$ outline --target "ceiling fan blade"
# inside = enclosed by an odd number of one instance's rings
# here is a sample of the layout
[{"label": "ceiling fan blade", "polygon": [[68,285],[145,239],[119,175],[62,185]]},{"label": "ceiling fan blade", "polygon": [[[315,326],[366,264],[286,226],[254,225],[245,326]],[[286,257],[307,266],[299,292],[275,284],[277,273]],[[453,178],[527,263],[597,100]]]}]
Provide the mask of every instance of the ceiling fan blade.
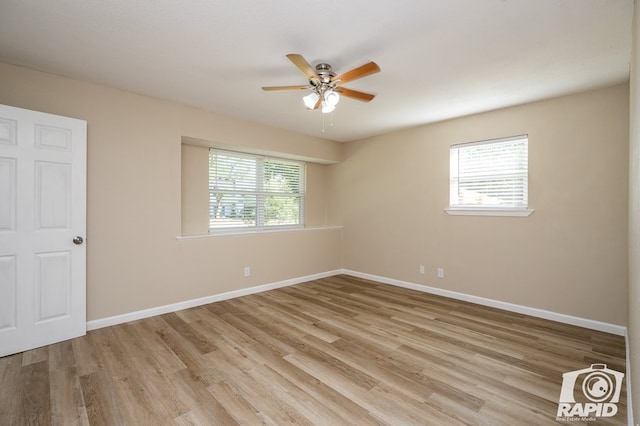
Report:
[{"label": "ceiling fan blade", "polygon": [[341,84],[373,74],[379,72],[380,70],[379,66],[374,62],[370,62],[368,63],[356,68],[339,75],[335,76],[331,79],[332,82],[336,82],[337,84]]},{"label": "ceiling fan blade", "polygon": [[264,91],[279,91],[296,90],[301,90],[308,89],[312,88],[308,85],[296,85],[292,86],[263,86],[262,89]]},{"label": "ceiling fan blade", "polygon": [[315,81],[319,82],[320,78],[314,69],[302,55],[296,54],[286,54],[287,58],[311,81]]},{"label": "ceiling fan blade", "polygon": [[321,104],[322,100],[321,96],[317,101],[313,108],[313,110],[318,109]]},{"label": "ceiling fan blade", "polygon": [[375,95],[363,92],[350,89],[344,87],[338,86],[335,90],[343,96],[355,99],[360,101],[367,102],[371,101],[375,96]]}]

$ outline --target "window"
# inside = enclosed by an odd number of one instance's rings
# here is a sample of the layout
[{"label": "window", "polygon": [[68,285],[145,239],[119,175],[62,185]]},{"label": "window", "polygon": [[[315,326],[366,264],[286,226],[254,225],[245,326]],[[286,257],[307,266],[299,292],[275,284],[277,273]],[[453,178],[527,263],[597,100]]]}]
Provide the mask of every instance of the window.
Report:
[{"label": "window", "polygon": [[450,151],[450,208],[447,212],[464,211],[477,211],[481,210],[490,211],[527,211],[528,201],[528,136],[519,136],[464,144],[452,145]]},{"label": "window", "polygon": [[305,165],[301,162],[214,149],[209,150],[209,231],[214,232],[226,230],[263,230],[269,228],[302,226],[304,222],[304,185]]}]

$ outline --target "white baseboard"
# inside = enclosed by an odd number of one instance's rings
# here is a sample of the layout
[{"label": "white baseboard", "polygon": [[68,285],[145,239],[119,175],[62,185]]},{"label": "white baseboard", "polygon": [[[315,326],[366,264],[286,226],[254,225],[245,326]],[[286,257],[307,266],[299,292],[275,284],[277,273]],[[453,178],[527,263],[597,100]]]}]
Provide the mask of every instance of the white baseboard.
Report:
[{"label": "white baseboard", "polygon": [[91,330],[124,323],[153,316],[177,311],[193,307],[266,291],[341,274],[349,275],[378,282],[406,288],[505,310],[592,329],[622,336],[626,334],[626,327],[553,312],[466,294],[427,286],[345,269],[340,269],[291,279],[258,286],[170,304],[91,321],[87,322],[87,330]]},{"label": "white baseboard", "polygon": [[398,280],[355,271],[343,269],[341,273],[369,280],[442,296],[500,309],[512,312],[519,313],[572,325],[605,332],[617,335],[624,336],[626,332],[626,327],[618,325],[597,321],[530,307],[500,301],[442,289]]},{"label": "white baseboard", "polygon": [[315,274],[258,286],[204,297],[151,308],[87,322],[87,330],[92,330],[124,323],[132,321],[181,310],[202,305],[262,292],[314,280],[341,274],[342,270],[336,270],[323,273]]}]

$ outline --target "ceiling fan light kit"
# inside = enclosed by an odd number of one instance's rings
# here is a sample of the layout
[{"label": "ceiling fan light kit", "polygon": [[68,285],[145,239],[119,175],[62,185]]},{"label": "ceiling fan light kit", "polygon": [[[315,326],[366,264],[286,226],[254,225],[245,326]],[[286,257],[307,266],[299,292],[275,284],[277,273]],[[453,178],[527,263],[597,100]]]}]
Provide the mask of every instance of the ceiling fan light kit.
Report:
[{"label": "ceiling fan light kit", "polygon": [[326,90],[324,94],[324,102],[329,105],[333,106],[337,105],[340,99],[340,97],[338,93],[333,90]]},{"label": "ceiling fan light kit", "polygon": [[335,110],[335,105],[331,105],[325,102],[322,102],[322,107],[321,109],[322,113],[329,113]]},{"label": "ceiling fan light kit", "polygon": [[313,92],[303,97],[303,100],[308,110],[309,109],[314,109],[314,108],[316,104],[319,99],[319,95],[315,92]]},{"label": "ceiling fan light kit", "polygon": [[310,90],[312,92],[303,97],[303,101],[308,110],[314,110],[320,107],[322,113],[328,113],[333,112],[340,99],[340,95],[365,102],[371,101],[375,95],[341,87],[341,84],[379,72],[380,68],[375,62],[371,62],[351,70],[337,76],[328,63],[321,63],[315,66],[315,70],[300,54],[287,54],[287,58],[308,78],[308,85],[290,86],[267,86],[261,88],[265,91]]}]

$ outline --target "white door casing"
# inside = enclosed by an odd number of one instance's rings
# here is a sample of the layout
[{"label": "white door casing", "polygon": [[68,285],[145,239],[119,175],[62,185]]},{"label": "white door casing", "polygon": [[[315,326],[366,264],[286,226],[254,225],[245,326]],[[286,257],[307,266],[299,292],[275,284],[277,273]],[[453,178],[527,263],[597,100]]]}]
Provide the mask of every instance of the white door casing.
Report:
[{"label": "white door casing", "polygon": [[86,234],[86,121],[7,106],[0,104],[0,357],[84,335],[86,331],[86,245],[84,241]]}]

